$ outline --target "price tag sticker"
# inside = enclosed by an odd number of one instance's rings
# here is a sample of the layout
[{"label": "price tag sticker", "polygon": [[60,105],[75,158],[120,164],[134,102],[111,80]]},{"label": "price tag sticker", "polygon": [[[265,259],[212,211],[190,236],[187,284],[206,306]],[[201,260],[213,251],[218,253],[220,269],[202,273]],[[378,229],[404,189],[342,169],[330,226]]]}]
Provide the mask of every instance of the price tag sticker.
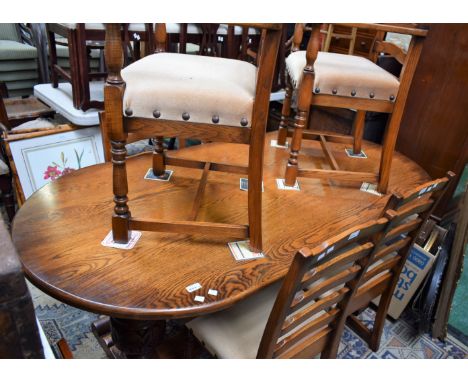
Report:
[{"label": "price tag sticker", "polygon": [[198,295],[196,296],[195,296],[194,300],[198,302],[204,302],[205,298],[206,297]]},{"label": "price tag sticker", "polygon": [[186,289],[189,293],[193,292],[202,288],[202,287],[199,283],[195,283],[193,284],[192,284],[186,287]]},{"label": "price tag sticker", "polygon": [[360,234],[360,230],[358,230],[354,232],[349,235],[348,240],[351,240],[358,236]]}]

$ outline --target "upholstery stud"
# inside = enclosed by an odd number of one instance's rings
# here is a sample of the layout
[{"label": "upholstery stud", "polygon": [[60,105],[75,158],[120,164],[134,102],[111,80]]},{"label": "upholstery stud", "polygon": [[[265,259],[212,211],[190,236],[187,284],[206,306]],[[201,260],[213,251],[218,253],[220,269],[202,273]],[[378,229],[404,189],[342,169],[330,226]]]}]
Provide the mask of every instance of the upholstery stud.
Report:
[{"label": "upholstery stud", "polygon": [[372,91],[369,95],[369,96],[371,99],[375,97],[375,95]]},{"label": "upholstery stud", "polygon": [[241,126],[245,126],[244,127],[248,125],[248,120],[246,118],[242,118],[240,122]]},{"label": "upholstery stud", "polygon": [[351,96],[353,96],[353,98],[356,94],[356,90],[352,90],[351,92]]},{"label": "upholstery stud", "polygon": [[126,108],[125,111],[125,115],[128,116],[132,116],[133,114],[133,110],[130,108]]},{"label": "upholstery stud", "polygon": [[186,121],[188,121],[190,118],[190,114],[188,112],[184,112],[182,115],[182,119]]},{"label": "upholstery stud", "polygon": [[394,101],[395,100],[395,96],[394,95],[390,95],[389,98],[390,101]]},{"label": "upholstery stud", "polygon": [[213,115],[212,118],[212,122],[215,124],[219,123],[219,116],[217,115]]},{"label": "upholstery stud", "polygon": [[316,94],[320,93],[320,88],[318,87],[316,87],[314,91],[316,92],[314,93],[318,93]]},{"label": "upholstery stud", "polygon": [[162,113],[158,110],[154,110],[153,113],[154,118],[160,118],[161,114]]},{"label": "upholstery stud", "polygon": [[335,88],[332,89],[332,94],[335,95],[337,94],[337,89]]}]

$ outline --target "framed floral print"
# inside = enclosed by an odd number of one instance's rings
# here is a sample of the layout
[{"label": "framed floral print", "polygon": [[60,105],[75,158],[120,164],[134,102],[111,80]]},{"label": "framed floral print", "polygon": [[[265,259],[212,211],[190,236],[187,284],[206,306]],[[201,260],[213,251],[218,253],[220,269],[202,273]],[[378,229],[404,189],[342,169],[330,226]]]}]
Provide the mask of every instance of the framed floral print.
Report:
[{"label": "framed floral print", "polygon": [[21,188],[20,193],[26,200],[36,191],[48,183],[79,169],[104,162],[104,157],[101,133],[98,126],[76,129],[60,133],[9,141],[9,146],[18,182]]}]

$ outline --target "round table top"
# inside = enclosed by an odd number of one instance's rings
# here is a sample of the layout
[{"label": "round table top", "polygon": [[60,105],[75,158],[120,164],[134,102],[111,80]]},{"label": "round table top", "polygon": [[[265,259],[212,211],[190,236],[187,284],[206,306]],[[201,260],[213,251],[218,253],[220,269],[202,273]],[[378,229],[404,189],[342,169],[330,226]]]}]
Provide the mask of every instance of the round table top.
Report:
[{"label": "round table top", "polygon": [[[27,277],[43,291],[64,302],[86,310],[121,318],[146,319],[180,318],[200,315],[226,308],[285,276],[295,252],[305,246],[314,246],[342,230],[379,216],[388,198],[360,191],[360,184],[326,180],[299,178],[301,191],[277,189],[276,178],[283,178],[289,150],[270,146],[270,140],[276,138],[275,133],[269,133],[266,140],[264,169],[263,226],[264,258],[236,262],[227,246],[228,239],[168,233],[144,232],[132,250],[105,247],[100,243],[110,231],[113,210],[112,167],[110,163],[88,167],[65,176],[45,186],[30,197],[18,212],[13,224],[13,238]],[[169,182],[145,180],[144,176],[151,166],[151,154],[144,154],[128,159],[129,209],[134,217],[179,220],[188,219],[202,170],[171,167],[174,172]],[[247,225],[247,192],[239,190],[239,175],[211,171],[197,220]],[[170,155],[179,157],[242,165],[247,163],[248,145],[211,143],[182,149]],[[428,176],[419,166],[399,153],[394,154],[389,191],[404,191],[428,180]],[[343,169],[377,172],[381,147],[364,141],[367,159],[346,157],[343,144],[331,144],[337,160]],[[299,162],[302,168],[326,168],[319,142],[304,140]],[[185,287],[199,282],[203,288],[189,294]],[[204,302],[194,301],[196,295],[205,296]],[[218,290],[217,296],[209,295],[208,289]]]}]

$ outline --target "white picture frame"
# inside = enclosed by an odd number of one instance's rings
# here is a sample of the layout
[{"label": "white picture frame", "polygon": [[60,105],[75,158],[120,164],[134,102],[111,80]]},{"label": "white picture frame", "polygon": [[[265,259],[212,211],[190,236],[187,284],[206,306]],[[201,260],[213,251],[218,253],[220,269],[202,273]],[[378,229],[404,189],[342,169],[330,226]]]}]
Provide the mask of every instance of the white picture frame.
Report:
[{"label": "white picture frame", "polygon": [[11,141],[9,143],[12,158],[15,164],[18,177],[25,199],[29,198],[33,193],[45,185],[72,171],[104,162],[104,156],[101,132],[98,126],[91,127],[42,136]]}]

